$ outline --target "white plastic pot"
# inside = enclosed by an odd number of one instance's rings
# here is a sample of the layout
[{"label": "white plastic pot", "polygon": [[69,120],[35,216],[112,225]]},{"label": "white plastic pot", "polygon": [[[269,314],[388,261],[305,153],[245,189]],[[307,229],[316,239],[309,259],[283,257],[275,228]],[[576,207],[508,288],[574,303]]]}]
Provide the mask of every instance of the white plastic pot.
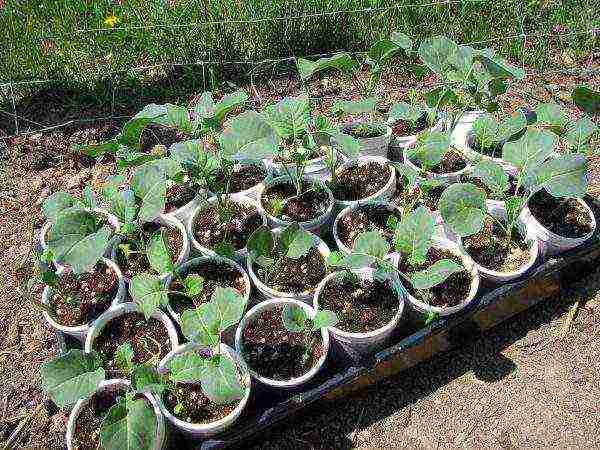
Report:
[{"label": "white plastic pot", "polygon": [[[529,257],[528,262],[517,271],[503,272],[494,271],[474,262],[482,278],[492,283],[501,284],[520,278],[530,270],[536,263],[541,253],[540,245],[532,228],[521,215],[517,223],[518,231],[522,236],[531,241],[531,245],[529,251]],[[497,203],[486,202],[487,213],[499,220],[506,220],[507,215],[505,206]]]},{"label": "white plastic pot", "polygon": [[[105,216],[108,223],[113,229],[113,233],[117,231],[120,227],[120,223],[117,217],[100,208],[96,208],[92,209],[86,208],[85,211],[103,216]],[[41,247],[44,251],[48,249],[47,238],[48,233],[51,228],[53,223],[51,221],[47,221],[43,226],[40,231],[39,238],[39,243]],[[112,239],[114,240],[110,242],[108,249],[112,247],[115,238]]]},{"label": "white plastic pot", "polygon": [[[144,391],[143,395],[149,402],[153,409],[156,419],[155,444],[152,450],[159,450],[164,448],[167,438],[166,429],[163,415],[161,412],[158,401],[154,395]],[[84,407],[91,401],[91,397],[77,401],[72,410],[68,420],[66,434],[67,450],[73,450],[73,439],[75,432],[77,420]],[[98,393],[114,391],[124,391],[128,389],[130,385],[129,380],[121,379],[105,380],[100,383],[96,391]]]},{"label": "white plastic pot", "polygon": [[[400,149],[410,148],[415,145],[418,139],[420,132],[419,134],[404,136],[399,136],[393,135],[390,144],[391,148]],[[446,126],[446,118],[440,113],[439,115],[440,117],[433,127],[430,128],[430,131],[443,131]],[[392,123],[389,125],[393,125],[393,121]]]},{"label": "white plastic pot", "polygon": [[593,237],[597,227],[597,223],[593,212],[584,200],[580,199],[576,199],[578,203],[584,207],[591,219],[591,224],[592,230],[584,236],[577,238],[570,238],[561,236],[551,231],[545,227],[534,217],[529,208],[526,205],[521,215],[522,220],[526,222],[532,233],[540,242],[543,249],[544,254],[551,256],[556,255],[580,246]]},{"label": "white plastic pot", "polygon": [[[125,314],[132,313],[136,313],[143,314],[135,303],[131,302],[126,302],[119,304],[102,314],[91,326],[86,338],[84,345],[84,352],[89,353],[94,350],[94,343],[106,325],[112,320]],[[171,345],[171,350],[178,347],[179,343],[179,339],[176,328],[170,318],[163,311],[157,310],[150,317],[157,320],[164,325],[167,331]]]},{"label": "white plastic pot", "polygon": [[387,158],[368,156],[364,156],[357,159],[348,161],[340,166],[336,171],[338,174],[351,167],[358,165],[362,166],[367,164],[373,162],[389,167],[390,171],[390,175],[386,184],[378,191],[369,196],[359,200],[354,201],[340,200],[335,199],[334,215],[347,207],[356,205],[364,202],[380,200],[386,200],[392,197],[396,189],[396,172],[394,167],[389,164],[389,160]]},{"label": "white plastic pot", "polygon": [[[259,297],[266,300],[284,298],[289,298],[310,304],[314,294],[314,290],[307,291],[300,293],[281,292],[271,288],[261,281],[254,270],[252,258],[248,258],[247,263],[247,267],[250,278],[257,289]],[[330,254],[330,251],[326,243],[317,236],[311,233],[317,249],[325,261],[326,261]],[[278,228],[272,231],[277,235],[281,233],[282,228]]]},{"label": "white plastic pot", "polygon": [[[392,320],[382,327],[366,333],[357,333],[347,332],[335,327],[330,327],[329,331],[334,340],[347,345],[363,353],[369,352],[378,348],[389,339],[397,327],[402,317],[404,309],[404,296],[398,296],[398,309]],[[341,272],[336,272],[326,276],[316,289],[313,304],[318,311],[320,305],[319,300],[327,283],[335,277],[341,274]],[[375,269],[370,268],[364,268],[353,272],[359,276],[362,280],[373,281]],[[396,275],[393,280],[398,280]],[[390,279],[392,278],[386,275],[386,278]]]},{"label": "white plastic pot", "polygon": [[[247,305],[248,304],[251,291],[251,282],[249,277],[243,267],[236,262],[227,258],[216,256],[208,256],[196,258],[190,260],[175,268],[178,273],[187,274],[191,268],[210,262],[216,262],[227,265],[238,271],[243,276],[246,287],[246,289],[243,295]],[[168,304],[165,308],[171,317],[180,325],[181,325],[180,315]],[[173,274],[169,273],[163,279],[163,285],[168,289],[173,279]]]},{"label": "white plastic pot", "polygon": [[[386,123],[377,123],[376,125],[386,129],[385,133],[381,136],[369,138],[357,138],[360,144],[360,156],[376,156],[384,158],[387,158],[388,148],[389,147],[392,135],[392,129]],[[348,133],[352,127],[364,123],[359,121],[356,121],[343,126],[343,133]]]},{"label": "white plastic pot", "polygon": [[[250,373],[246,365],[238,353],[225,344],[221,343],[220,350],[222,355],[226,355],[234,361],[242,373],[242,382],[247,388],[244,396],[236,407],[226,416],[212,423],[192,423],[181,420],[172,414],[160,397],[158,401],[161,411],[165,418],[178,430],[186,434],[195,438],[206,438],[211,437],[231,427],[243,412],[246,406],[251,393],[251,380]],[[166,374],[169,372],[168,365],[173,358],[199,348],[197,344],[192,343],[183,345],[167,354],[160,362],[158,368],[159,373]]]},{"label": "white plastic pot", "polygon": [[[315,365],[307,372],[302,376],[288,380],[276,380],[264,377],[255,372],[249,365],[248,367],[249,371],[253,378],[259,382],[269,387],[284,390],[291,390],[299,387],[307,383],[318,374],[326,361],[330,345],[328,329],[321,329],[323,353]],[[243,360],[244,356],[242,349],[243,349],[243,331],[248,324],[254,321],[257,316],[264,311],[287,305],[294,305],[303,309],[311,319],[315,317],[316,310],[304,302],[288,298],[283,298],[279,299],[273,299],[257,304],[247,312],[240,322],[236,331],[235,342],[236,350]]]},{"label": "white plastic pot", "polygon": [[402,214],[402,208],[392,203],[385,201],[378,200],[366,202],[364,201],[357,202],[354,205],[344,208],[336,217],[333,224],[333,237],[338,250],[346,254],[351,254],[351,249],[344,244],[340,238],[338,231],[338,225],[340,220],[352,212],[364,206],[368,205],[379,206],[377,205],[385,206],[389,212],[396,211],[400,214]]},{"label": "white plastic pot", "polygon": [[[327,186],[323,184],[322,187],[327,194],[328,198],[328,205],[326,211],[320,215],[309,221],[299,222],[299,226],[304,229],[319,235],[322,227],[328,223],[331,217],[334,205],[334,200],[332,192]],[[265,185],[259,192],[258,207],[261,214],[267,217],[270,228],[283,227],[293,222],[291,221],[283,220],[269,214],[263,206],[262,197],[264,192],[268,187],[290,181],[287,176],[283,176],[274,179],[267,183]],[[315,181],[305,176],[304,179],[306,183],[314,183]]]},{"label": "white plastic pot", "polygon": [[[208,193],[205,189],[200,189],[196,195],[192,200],[180,207],[164,215],[173,217],[178,220],[183,224],[187,223],[188,220],[195,208],[201,205]],[[173,183],[172,181],[168,180],[167,183]]]},{"label": "white plastic pot", "polygon": [[[465,168],[455,172],[445,173],[426,172],[427,178],[432,179],[440,180],[445,182],[450,183],[458,182],[462,176],[466,174],[470,169],[470,162],[467,160]],[[419,173],[423,170],[418,166],[409,158],[408,153],[409,148],[403,148],[403,163],[410,167]]]},{"label": "white plastic pot", "polygon": [[[308,161],[304,170],[304,174],[306,178],[317,181],[323,181],[327,179],[330,174],[329,169],[325,163],[325,156],[320,156],[320,157],[312,159]],[[283,164],[274,161],[271,158],[263,160],[267,169],[271,171],[273,177],[287,176]],[[295,164],[288,164],[291,169],[295,170]],[[257,201],[260,193],[260,187],[256,197]]]},{"label": "white plastic pot", "polygon": [[[245,165],[254,165],[262,167],[265,171],[266,175],[263,181],[248,189],[242,191],[231,193],[236,195],[248,197],[256,201],[258,197],[259,192],[264,183],[273,178],[273,166],[266,164],[265,160],[258,160],[238,158],[234,158],[236,164]],[[210,196],[216,195],[214,193],[209,191]]]},{"label": "white plastic pot", "polygon": [[471,283],[468,295],[463,301],[456,305],[449,307],[438,307],[427,304],[417,299],[407,292],[407,298],[410,307],[411,313],[415,313],[421,317],[432,313],[444,317],[458,313],[471,305],[475,300],[479,289],[480,279],[478,268],[472,258],[463,251],[460,244],[450,239],[444,235],[444,231],[438,227],[437,231],[434,235],[432,244],[435,248],[448,251],[460,258],[465,268],[471,274]]},{"label": "white plastic pot", "polygon": [[[173,215],[166,214],[162,214],[153,221],[156,223],[169,228],[176,228],[182,236],[182,249],[175,262],[175,266],[181,264],[189,259],[190,251],[190,247],[187,230],[185,228],[182,222]],[[117,253],[118,247],[123,240],[121,236],[117,236],[111,246],[110,255],[111,260],[117,262]],[[129,277],[123,277],[128,284],[130,281]]]},{"label": "white plastic pot", "polygon": [[[209,256],[217,256],[216,252],[209,248],[205,247],[198,242],[195,236],[195,219],[206,207],[214,205],[217,201],[219,197],[215,196],[210,198],[205,202],[196,207],[190,216],[186,225],[188,234],[194,248],[198,252],[202,255]],[[267,217],[264,211],[258,202],[246,196],[237,194],[230,194],[227,198],[236,203],[255,208],[260,216],[262,221],[262,225],[267,225]],[[237,261],[244,262],[248,255],[247,247],[242,247],[244,248],[235,251],[233,258]]]},{"label": "white plastic pot", "polygon": [[[90,329],[93,324],[93,322],[74,327],[64,326],[55,321],[48,313],[44,312],[43,316],[46,321],[51,327],[76,339],[83,344]],[[107,266],[114,271],[117,276],[118,282],[118,287],[114,298],[111,303],[111,307],[112,307],[121,303],[125,300],[126,290],[124,278],[118,266],[112,261],[102,257],[102,262]],[[54,293],[52,289],[48,286],[46,286],[42,294],[42,303],[46,305],[50,305],[50,300]],[[61,277],[70,270],[64,266],[57,269],[57,275]]]}]

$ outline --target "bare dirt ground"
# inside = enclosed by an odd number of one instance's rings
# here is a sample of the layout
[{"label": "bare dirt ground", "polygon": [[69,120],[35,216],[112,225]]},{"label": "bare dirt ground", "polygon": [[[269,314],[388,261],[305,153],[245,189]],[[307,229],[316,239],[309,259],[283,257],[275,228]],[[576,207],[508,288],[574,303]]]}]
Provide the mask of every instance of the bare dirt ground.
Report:
[{"label": "bare dirt ground", "polygon": [[[600,448],[600,438],[597,431],[600,424],[600,385],[597,375],[600,371],[600,275],[599,271],[580,282],[569,292],[515,318],[467,347],[445,354],[348,399],[329,404],[319,404],[292,422],[279,427],[253,448],[437,448],[457,447],[482,448],[545,447]],[[114,125],[97,124],[58,130],[0,141],[0,234],[3,250],[0,254],[0,377],[4,382],[0,384],[0,444],[19,428],[19,438],[13,448],[40,449],[62,449],[68,411],[57,410],[43,394],[40,387],[39,366],[56,353],[56,338],[39,315],[15,291],[15,271],[28,260],[33,233],[43,222],[40,206],[52,192],[62,188],[78,194],[86,181],[98,188],[106,176],[115,170],[110,159],[96,164],[71,153],[70,144],[104,138],[116,132]],[[539,100],[564,100],[573,86],[582,83],[600,87],[600,77],[593,71],[586,76],[557,75],[550,80],[533,77],[512,92],[503,105],[508,110]],[[581,301],[581,308],[571,327],[563,333],[563,328],[570,306],[577,300]],[[592,185],[600,189],[600,157],[591,161]],[[270,91],[271,95],[287,95],[296,87],[282,83]],[[353,96],[351,90],[335,88],[330,95]],[[404,96],[407,88],[394,86],[394,98]],[[255,103],[264,103],[266,90],[259,98],[255,93]]]}]

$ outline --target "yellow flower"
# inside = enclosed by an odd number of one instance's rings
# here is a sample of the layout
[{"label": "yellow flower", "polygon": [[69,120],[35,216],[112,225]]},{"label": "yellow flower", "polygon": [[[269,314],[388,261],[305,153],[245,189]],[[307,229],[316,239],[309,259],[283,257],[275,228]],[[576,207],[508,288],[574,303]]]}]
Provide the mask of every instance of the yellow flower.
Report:
[{"label": "yellow flower", "polygon": [[111,27],[115,27],[116,24],[120,22],[120,19],[112,13],[111,14],[107,16],[104,20],[104,24]]}]

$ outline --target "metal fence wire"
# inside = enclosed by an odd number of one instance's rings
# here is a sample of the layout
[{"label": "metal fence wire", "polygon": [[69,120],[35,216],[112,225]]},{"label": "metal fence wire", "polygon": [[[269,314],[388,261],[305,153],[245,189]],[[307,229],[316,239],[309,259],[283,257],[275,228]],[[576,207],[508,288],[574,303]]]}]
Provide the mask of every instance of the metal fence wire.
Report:
[{"label": "metal fence wire", "polygon": [[[407,9],[447,8],[447,18],[452,24],[453,16],[450,8],[454,5],[468,6],[488,0],[442,0],[407,4],[400,2],[392,5],[284,15],[235,20],[211,20],[169,24],[79,28],[73,31],[73,39],[87,39],[92,47],[97,39],[137,32],[176,32],[185,45],[194,45],[192,41],[198,31],[213,28],[242,27],[246,30],[272,23],[283,25],[283,44],[286,55],[263,58],[227,58],[211,47],[193,53],[194,58],[188,57],[181,61],[174,57],[156,63],[124,65],[103,75],[105,86],[87,91],[101,99],[103,114],[79,117],[55,117],[41,121],[26,106],[20,107],[21,99],[31,97],[48,87],[68,87],[72,85],[63,78],[0,80],[0,131],[5,128],[3,139],[12,136],[49,130],[73,124],[127,119],[120,92],[125,90],[127,98],[152,99],[164,86],[154,87],[143,83],[144,74],[177,70],[190,72],[192,80],[183,96],[210,88],[214,83],[216,69],[227,68],[229,72],[241,74],[248,79],[250,85],[265,77],[273,79],[294,71],[296,57],[311,59],[328,56],[339,51],[346,51],[355,55],[366,52],[369,46],[378,38],[401,25],[400,30],[412,36],[444,34],[432,32],[444,29],[444,24],[410,23],[411,18],[402,14]],[[500,46],[503,53],[523,67],[528,75],[545,76],[554,73],[569,73],[573,75],[594,75],[595,71],[578,66],[567,69],[559,63],[550,63],[553,49],[567,48],[569,43],[583,46],[591,56],[597,50],[600,33],[600,13],[594,13],[579,29],[550,28],[551,23],[545,23],[542,30],[528,30],[528,23],[535,19],[525,14],[526,5],[538,0],[514,0],[511,16],[504,19],[512,24],[507,32],[496,30],[484,39],[459,42],[475,46]],[[311,39],[311,29],[304,29],[305,35],[296,33],[303,21],[319,21],[359,15],[365,18],[362,23],[365,38],[358,48],[339,48],[334,51],[301,53],[296,52],[298,38]],[[52,39],[52,32],[41,35],[41,39]],[[172,88],[181,80],[171,80]],[[532,67],[543,67],[543,70],[528,70]],[[11,64],[18,65],[20,61],[14,60]],[[90,47],[90,55],[96,49]],[[314,99],[322,101],[325,97]]]}]

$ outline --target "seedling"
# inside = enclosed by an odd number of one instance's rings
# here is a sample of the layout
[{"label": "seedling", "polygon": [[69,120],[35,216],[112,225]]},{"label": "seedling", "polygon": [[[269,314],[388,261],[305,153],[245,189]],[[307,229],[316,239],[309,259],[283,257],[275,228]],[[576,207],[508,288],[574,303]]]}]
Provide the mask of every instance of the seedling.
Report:
[{"label": "seedling", "polygon": [[495,150],[502,147],[503,144],[508,141],[523,130],[527,125],[527,121],[523,113],[517,112],[498,123],[490,113],[485,113],[476,119],[473,125],[473,133],[476,143],[481,151],[488,155],[498,157],[501,155],[494,155]]},{"label": "seedling", "polygon": [[402,163],[392,163],[398,175],[404,181],[403,192],[404,195],[400,198],[399,206],[401,206],[403,216],[405,216],[416,208],[419,204],[423,203],[426,197],[433,197],[435,190],[448,184],[441,179],[431,178],[421,178],[420,173],[412,167]]},{"label": "seedling", "polygon": [[441,163],[445,155],[451,150],[450,143],[450,138],[448,134],[434,131],[423,132],[418,138],[416,145],[406,150],[410,161],[417,162],[421,170],[421,174],[425,174]]},{"label": "seedling", "polygon": [[438,115],[438,111],[428,107],[425,102],[420,101],[419,95],[416,91],[412,90],[408,93],[409,99],[409,103],[401,102],[394,104],[390,109],[388,115],[388,124],[392,125],[393,124],[400,120],[404,121],[409,124],[409,133],[416,134],[419,127],[419,122],[424,119],[429,127],[433,126]]},{"label": "seedling", "polygon": [[311,248],[316,245],[314,238],[310,233],[300,228],[297,223],[292,223],[284,228],[278,235],[264,226],[254,231],[249,238],[247,246],[251,260],[260,266],[265,270],[265,279],[267,283],[279,268],[284,258],[298,259],[307,255]]}]

